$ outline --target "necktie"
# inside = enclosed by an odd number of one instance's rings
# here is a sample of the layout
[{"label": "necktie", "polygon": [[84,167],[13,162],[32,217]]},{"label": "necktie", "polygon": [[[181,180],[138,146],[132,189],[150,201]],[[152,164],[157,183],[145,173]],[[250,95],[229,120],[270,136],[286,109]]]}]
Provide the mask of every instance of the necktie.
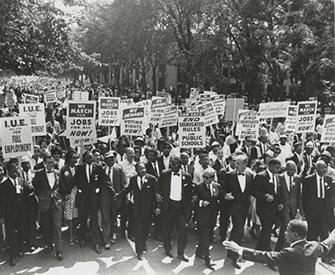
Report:
[{"label": "necktie", "polygon": [[289,192],[291,192],[292,188],[292,178],[290,175],[289,179],[290,177],[289,188],[290,188]]},{"label": "necktie", "polygon": [[51,170],[48,170],[47,173],[53,173],[55,171]]},{"label": "necktie", "polygon": [[181,176],[180,175],[180,173],[173,173],[173,175]]},{"label": "necktie", "polygon": [[319,183],[320,194],[320,198],[324,198],[323,186],[322,179],[321,177]]},{"label": "necktie", "polygon": [[155,173],[158,177],[158,172],[156,168],[156,163],[152,163],[154,170]]},{"label": "necktie", "polygon": [[209,192],[211,197],[212,197],[212,195],[210,185],[205,184],[207,185],[206,186]]},{"label": "necktie", "polygon": [[237,175],[240,176],[245,176],[245,173],[239,173],[238,171]]}]

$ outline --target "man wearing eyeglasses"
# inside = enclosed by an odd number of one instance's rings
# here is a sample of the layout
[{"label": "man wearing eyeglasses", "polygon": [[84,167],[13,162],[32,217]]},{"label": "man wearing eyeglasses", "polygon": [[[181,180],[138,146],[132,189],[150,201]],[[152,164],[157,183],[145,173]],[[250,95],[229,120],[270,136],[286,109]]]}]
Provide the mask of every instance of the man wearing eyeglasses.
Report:
[{"label": "man wearing eyeglasses", "polygon": [[196,256],[200,258],[205,260],[205,263],[208,268],[213,269],[213,263],[211,262],[209,250],[210,242],[215,243],[214,236],[214,228],[216,224],[219,207],[219,203],[220,185],[213,181],[215,176],[215,172],[210,169],[205,169],[202,175],[203,180],[200,184],[195,187],[194,193],[197,197],[196,210],[196,215],[198,224],[198,228],[200,233],[200,238],[198,246],[196,252]]}]

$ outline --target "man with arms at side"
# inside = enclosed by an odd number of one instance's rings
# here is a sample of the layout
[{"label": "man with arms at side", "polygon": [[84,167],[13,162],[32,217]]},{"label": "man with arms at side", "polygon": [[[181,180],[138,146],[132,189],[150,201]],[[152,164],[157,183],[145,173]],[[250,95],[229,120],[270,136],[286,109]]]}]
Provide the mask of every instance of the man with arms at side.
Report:
[{"label": "man with arms at side", "polygon": [[256,262],[265,263],[272,265],[278,265],[279,275],[315,275],[315,267],[318,258],[324,256],[329,253],[329,252],[335,243],[335,230],[331,232],[330,236],[322,242],[310,241],[306,241],[307,231],[307,227],[306,222],[298,220],[291,220],[288,225],[285,234],[286,241],[290,244],[290,247],[285,248],[278,252],[270,252],[247,249],[242,247],[231,241],[225,241],[223,244],[225,248],[241,255],[243,259]]}]

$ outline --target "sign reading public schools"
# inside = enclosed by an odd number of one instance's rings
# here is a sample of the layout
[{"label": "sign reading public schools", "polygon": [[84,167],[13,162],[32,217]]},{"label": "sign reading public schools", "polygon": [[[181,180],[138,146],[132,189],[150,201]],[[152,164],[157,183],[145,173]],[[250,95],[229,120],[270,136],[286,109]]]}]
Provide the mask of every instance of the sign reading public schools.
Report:
[{"label": "sign reading public schools", "polygon": [[206,145],[206,136],[205,117],[203,113],[197,113],[180,113],[178,121],[179,131],[179,144],[180,148],[204,148]]},{"label": "sign reading public schools", "polygon": [[10,158],[28,155],[31,155],[33,152],[33,145],[31,127],[31,120],[29,116],[23,115],[25,116],[12,117],[0,118],[0,122],[1,144],[3,149],[2,152],[4,158]]},{"label": "sign reading public schools", "polygon": [[335,142],[335,115],[325,115],[323,127],[323,129],[320,142],[333,143]]},{"label": "sign reading public schools", "polygon": [[317,101],[308,101],[304,102],[298,102],[297,112],[296,133],[304,133],[313,132],[315,128],[315,120],[317,108]]},{"label": "sign reading public schools", "polygon": [[145,112],[144,107],[130,107],[132,108],[127,108],[123,109],[122,113],[121,126],[121,135],[139,136],[143,135],[145,130],[144,123],[144,116]]},{"label": "sign reading public schools", "polygon": [[41,136],[46,135],[45,111],[45,108],[43,103],[37,103],[33,104],[19,104],[19,113],[22,115],[27,115],[30,117],[31,121],[31,128],[32,136]]},{"label": "sign reading public schools", "polygon": [[99,100],[99,125],[102,126],[119,126],[120,124],[120,98],[106,97],[100,97]]},{"label": "sign reading public schools", "polygon": [[67,118],[67,136],[70,140],[70,146],[74,146],[87,145],[96,142],[96,130],[95,123],[96,105],[96,101],[88,101],[84,102],[78,101],[68,101]]}]

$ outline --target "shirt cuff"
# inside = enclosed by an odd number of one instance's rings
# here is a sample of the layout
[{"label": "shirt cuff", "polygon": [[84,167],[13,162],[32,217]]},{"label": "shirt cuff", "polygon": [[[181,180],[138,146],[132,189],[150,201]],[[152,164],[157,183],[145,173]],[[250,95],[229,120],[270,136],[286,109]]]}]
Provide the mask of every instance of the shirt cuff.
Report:
[{"label": "shirt cuff", "polygon": [[199,207],[203,207],[202,206],[203,201],[201,200],[199,200]]},{"label": "shirt cuff", "polygon": [[239,249],[237,253],[241,256],[242,256],[243,252],[243,247],[239,247]]}]

